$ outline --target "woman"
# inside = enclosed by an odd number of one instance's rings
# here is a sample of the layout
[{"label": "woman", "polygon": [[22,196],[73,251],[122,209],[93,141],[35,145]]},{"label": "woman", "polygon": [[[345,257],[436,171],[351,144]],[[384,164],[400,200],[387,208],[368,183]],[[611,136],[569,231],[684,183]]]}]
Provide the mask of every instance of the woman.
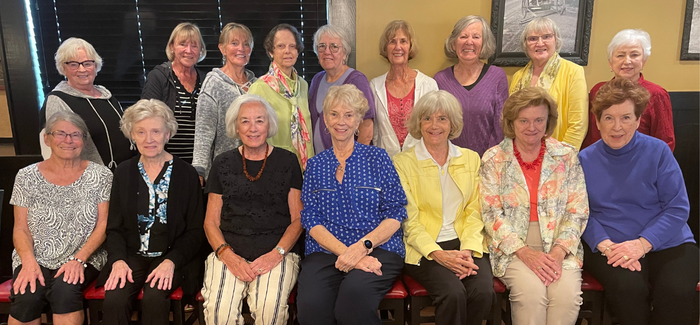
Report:
[{"label": "woman", "polygon": [[206,56],[206,48],[199,29],[196,25],[188,22],[178,24],[173,30],[165,49],[168,61],[154,68],[148,75],[141,95],[141,99],[156,99],[162,101],[174,112],[178,127],[178,131],[167,144],[167,151],[188,163],[192,163],[195,137],[195,121],[197,102],[201,86],[203,72],[195,68],[195,64],[201,62]]},{"label": "woman", "polygon": [[244,324],[241,312],[242,301],[246,298],[256,324],[287,324],[288,297],[295,284],[299,269],[301,250],[298,240],[302,230],[300,221],[302,176],[296,155],[286,150],[267,145],[266,139],[274,136],[277,131],[278,122],[274,109],[263,99],[256,95],[247,94],[237,97],[226,114],[227,134],[241,140],[242,146],[219,155],[214,162],[207,185],[209,197],[204,228],[213,251],[207,259],[203,290],[205,322],[209,324]]},{"label": "woman", "polygon": [[347,59],[352,49],[346,33],[340,28],[329,25],[324,25],[318,29],[314,36],[314,49],[324,70],[316,74],[311,83],[309,93],[309,106],[314,137],[314,150],[318,153],[331,147],[331,138],[324,121],[323,114],[323,102],[330,87],[335,85],[352,84],[362,91],[369,104],[369,110],[365,114],[358,130],[357,141],[368,146],[372,140],[375,111],[374,100],[367,77],[362,73],[348,66]]},{"label": "woman", "polygon": [[245,68],[249,61],[254,43],[253,37],[249,29],[244,25],[232,22],[227,24],[223,29],[220,36],[218,45],[223,57],[224,65],[221,69],[215,68],[208,73],[203,83],[197,105],[193,159],[192,164],[198,172],[202,181],[208,176],[211,165],[215,157],[222,153],[238,147],[240,143],[238,139],[231,139],[226,136],[226,125],[225,120],[226,112],[233,101],[239,96],[247,93],[252,83],[257,80],[252,71]]},{"label": "woman", "polygon": [[259,78],[251,87],[249,93],[258,95],[265,99],[275,110],[279,121],[277,134],[267,141],[272,145],[290,151],[296,154],[303,171],[305,170],[308,159],[314,155],[312,140],[311,119],[308,104],[308,85],[305,80],[300,77],[294,67],[299,54],[305,49],[301,40],[301,36],[295,27],[288,24],[279,24],[272,29],[266,37],[264,43],[265,49],[272,60],[268,73]]},{"label": "woman", "polygon": [[[668,92],[662,87],[644,79],[642,71],[651,52],[651,40],[648,33],[639,29],[625,29],[616,34],[608,46],[607,52],[610,69],[614,74],[614,78],[623,78],[636,82],[647,90],[651,96],[647,105],[640,118],[639,132],[660,139],[668,144],[673,153],[675,146],[675,137],[673,121],[672,107]],[[589,123],[588,132],[583,144],[582,148],[586,148],[602,138],[597,127],[595,117],[592,110],[592,105],[598,91],[607,82],[600,82],[591,89],[590,95],[591,111],[589,117]]]},{"label": "woman", "polygon": [[15,325],[26,323],[39,324],[42,311],[48,303],[53,313],[53,319],[55,324],[81,324],[84,320],[82,290],[95,279],[106,262],[107,254],[100,244],[104,241],[112,173],[107,167],[82,158],[81,154],[89,137],[88,127],[78,115],[70,111],[59,111],[49,116],[45,129],[44,142],[51,150],[48,159],[21,169],[16,176],[10,204],[14,205],[14,221],[13,240],[15,248],[12,254],[13,284],[8,324]]},{"label": "woman", "polygon": [[480,173],[481,209],[493,273],[502,280],[510,291],[513,323],[538,325],[575,324],[582,301],[581,294],[583,252],[580,237],[588,219],[588,200],[582,170],[574,148],[551,137],[557,122],[556,103],[545,89],[538,87],[528,87],[512,94],[504,103],[502,126],[505,138],[499,145],[488,150],[482,158],[483,163]]},{"label": "woman", "polygon": [[106,283],[98,280],[98,286],[104,283],[106,292],[104,303],[104,323],[127,325],[131,318],[131,303],[143,287],[142,309],[149,311],[143,314],[142,324],[168,324],[170,307],[169,294],[182,284],[184,292],[197,292],[191,288],[199,285],[191,283],[199,266],[199,261],[193,258],[199,250],[203,237],[203,213],[201,189],[197,173],[193,167],[179,158],[164,150],[165,143],[175,135],[179,126],[171,109],[160,100],[140,100],[126,111],[122,123],[122,132],[135,143],[140,155],[120,164],[115,172],[115,181],[112,188],[106,245],[109,255],[108,267],[102,274],[102,279],[108,276]]},{"label": "woman", "polygon": [[625,78],[615,78],[600,88],[593,103],[593,110],[602,139],[581,152],[580,157],[590,195],[590,222],[583,235],[585,242],[585,267],[605,288],[605,297],[609,308],[621,325],[674,324],[696,324],[698,308],[695,289],[699,279],[699,251],[687,222],[690,208],[682,172],[666,142],[637,131],[650,95],[642,84]]},{"label": "woman", "polygon": [[455,25],[450,36],[446,40],[444,50],[447,57],[453,59],[458,59],[458,63],[439,72],[434,77],[440,90],[446,90],[456,97],[461,105],[463,120],[465,127],[460,135],[452,140],[455,145],[473,150],[480,156],[488,149],[502,142],[503,136],[500,126],[500,120],[503,104],[508,96],[508,81],[505,73],[501,68],[484,63],[480,60],[489,58],[495,51],[495,39],[488,24],[482,16],[468,16],[460,19]]},{"label": "woman", "polygon": [[410,69],[408,64],[410,60],[414,58],[418,51],[414,34],[412,27],[404,20],[394,20],[387,25],[380,39],[379,52],[390,64],[390,70],[383,75],[371,80],[370,85],[373,92],[376,111],[373,144],[386,150],[388,154],[392,156],[416,144],[417,140],[410,135],[405,124],[409,118],[414,104],[425,94],[430,91],[439,90],[436,81],[417,70]]},{"label": "woman", "polygon": [[400,225],[406,217],[406,198],[398,176],[389,157],[383,149],[354,142],[354,136],[369,106],[364,94],[353,85],[331,86],[324,101],[324,118],[333,142],[332,150],[327,150],[310,160],[302,190],[304,209],[301,214],[303,228],[307,230],[306,243],[306,256],[302,263],[297,296],[298,319],[301,324],[347,324],[382,324],[377,312],[379,304],[401,271],[405,252]]},{"label": "woman", "polygon": [[[94,85],[96,74],[101,70],[103,61],[91,44],[82,39],[71,37],[63,42],[59,47],[55,55],[55,62],[58,72],[65,77],[66,81],[61,81],[47,96],[40,113],[41,125],[45,124],[47,118],[60,111],[75,112],[85,121],[90,136],[86,138],[82,151],[82,158],[106,166],[113,170],[123,161],[133,156],[129,141],[122,136],[118,126],[124,111],[119,102],[105,87]],[[51,155],[50,146],[42,139],[41,146],[44,159],[48,159]],[[43,132],[39,138],[44,139]]]},{"label": "woman", "polygon": [[545,89],[555,100],[558,107],[558,118],[552,134],[553,138],[579,149],[588,129],[587,98],[587,87],[583,67],[560,57],[558,53],[562,45],[559,29],[551,19],[545,17],[534,19],[527,24],[521,35],[521,47],[530,60],[528,64],[513,75],[510,87],[510,95],[524,88],[537,86]]},{"label": "woman", "polygon": [[416,103],[408,123],[410,133],[421,141],[415,146],[395,156],[394,162],[408,200],[407,210],[408,218],[403,225],[406,246],[405,273],[417,280],[429,293],[435,304],[435,324],[467,324],[480,325],[489,313],[494,300],[493,277],[483,241],[478,187],[480,158],[474,151],[457,147],[449,140],[458,138],[463,128],[462,108],[456,98],[446,91],[428,92]]}]

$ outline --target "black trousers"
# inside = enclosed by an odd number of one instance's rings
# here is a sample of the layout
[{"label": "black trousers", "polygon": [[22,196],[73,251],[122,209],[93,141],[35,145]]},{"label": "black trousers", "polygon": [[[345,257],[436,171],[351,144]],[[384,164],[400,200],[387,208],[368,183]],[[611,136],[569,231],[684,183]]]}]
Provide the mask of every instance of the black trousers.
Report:
[{"label": "black trousers", "polygon": [[698,319],[692,319],[693,311],[699,308],[693,303],[699,276],[699,251],[697,246],[691,243],[687,243],[671,248],[665,249],[660,251],[647,253],[645,258],[640,259],[642,269],[639,273],[618,267],[613,267],[607,264],[607,258],[598,253],[592,253],[590,247],[584,244],[584,269],[592,274],[604,286],[606,301],[612,313],[622,325],[659,325],[663,324],[674,325],[697,325]]},{"label": "black trousers", "polygon": [[[468,276],[461,280],[451,271],[433,260],[422,258],[419,265],[406,264],[405,269],[406,274],[418,281],[429,293],[435,307],[435,325],[461,325],[465,324],[474,325],[480,325],[489,314],[496,297],[493,288],[493,276],[488,256],[484,254],[483,258],[474,258],[474,262],[479,268],[476,275]],[[447,242],[438,243],[443,250],[460,250],[460,242],[458,238]]]},{"label": "black trousers", "polygon": [[381,249],[376,249],[369,255],[378,259],[382,264],[382,276],[358,270],[353,270],[347,273],[342,272],[335,268],[336,255],[319,252],[308,255],[301,263],[301,271],[298,278],[298,292],[297,301],[298,319],[301,325],[348,325],[352,324],[361,325],[380,325],[381,321],[377,312],[379,304],[391,287],[403,268],[403,258],[397,254]]},{"label": "black trousers", "polygon": [[170,290],[158,290],[157,283],[152,289],[149,282],[149,284],[144,285],[148,276],[164,259],[164,257],[159,257],[151,258],[133,254],[129,255],[126,262],[132,271],[133,283],[127,282],[125,286],[120,289],[118,285],[115,290],[106,291],[105,298],[103,305],[103,323],[106,325],[129,325],[132,313],[132,302],[138,295],[142,287],[144,291],[141,302],[142,306],[142,325],[169,325],[170,301],[169,296],[171,292],[180,286],[180,279],[179,272],[176,270],[172,279],[172,286]]}]

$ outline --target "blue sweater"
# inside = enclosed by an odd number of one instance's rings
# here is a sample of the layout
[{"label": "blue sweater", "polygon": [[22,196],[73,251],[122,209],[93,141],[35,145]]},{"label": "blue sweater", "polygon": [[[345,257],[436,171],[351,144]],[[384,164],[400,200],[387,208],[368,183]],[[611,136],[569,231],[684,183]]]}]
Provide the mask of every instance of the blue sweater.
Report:
[{"label": "blue sweater", "polygon": [[580,161],[584,171],[589,198],[590,218],[582,237],[595,253],[601,240],[609,239],[617,243],[642,237],[648,240],[653,246],[652,251],[657,251],[677,246],[683,243],[694,242],[693,235],[687,223],[689,215],[689,203],[682,173],[677,162],[667,144],[655,138],[636,132],[628,144],[617,150],[610,148],[601,140],[580,152]]}]

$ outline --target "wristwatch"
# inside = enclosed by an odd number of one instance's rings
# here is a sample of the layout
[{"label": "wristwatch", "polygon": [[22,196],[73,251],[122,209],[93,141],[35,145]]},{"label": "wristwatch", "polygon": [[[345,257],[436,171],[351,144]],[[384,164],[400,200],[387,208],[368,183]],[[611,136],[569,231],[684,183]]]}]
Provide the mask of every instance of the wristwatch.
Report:
[{"label": "wristwatch", "polygon": [[366,238],[363,242],[364,245],[366,249],[371,251],[373,247],[373,244],[371,240],[367,239]]},{"label": "wristwatch", "polygon": [[282,247],[278,246],[274,248],[281,254],[279,255],[285,256],[286,251],[282,248]]}]

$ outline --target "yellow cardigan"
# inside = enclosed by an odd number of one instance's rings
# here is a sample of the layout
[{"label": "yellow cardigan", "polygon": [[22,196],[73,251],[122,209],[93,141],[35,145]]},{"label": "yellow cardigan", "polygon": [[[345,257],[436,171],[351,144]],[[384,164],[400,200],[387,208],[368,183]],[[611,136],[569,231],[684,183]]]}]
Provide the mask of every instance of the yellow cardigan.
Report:
[{"label": "yellow cardigan", "polygon": [[[394,156],[394,164],[398,173],[408,201],[406,207],[408,218],[402,223],[406,248],[405,264],[418,265],[422,256],[430,260],[429,254],[442,248],[435,242],[439,233],[443,222],[441,185],[437,167],[431,159],[417,161],[414,147]],[[461,243],[461,250],[468,249],[472,250],[475,257],[481,257],[486,248],[483,242],[483,222],[480,215],[479,178],[480,158],[478,154],[468,149],[456,147],[461,152],[461,156],[451,158],[448,168],[448,172],[462,193],[462,200],[454,223],[454,227]]]},{"label": "yellow cardigan", "polygon": [[[558,104],[558,114],[557,125],[552,136],[559,141],[567,143],[579,150],[588,130],[588,91],[583,68],[576,64],[565,59],[561,59],[561,64],[553,83],[548,92]],[[510,94],[514,93],[514,87],[524,75],[530,64],[517,72],[513,75],[510,85]]]}]

